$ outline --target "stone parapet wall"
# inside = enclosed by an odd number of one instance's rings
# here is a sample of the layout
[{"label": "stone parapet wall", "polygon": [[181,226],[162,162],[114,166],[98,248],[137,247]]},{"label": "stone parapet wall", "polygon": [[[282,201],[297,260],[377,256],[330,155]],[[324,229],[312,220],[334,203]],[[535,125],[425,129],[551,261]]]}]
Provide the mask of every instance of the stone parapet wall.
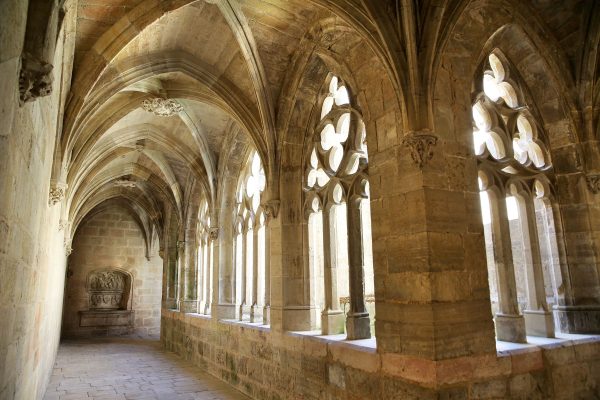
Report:
[{"label": "stone parapet wall", "polygon": [[591,399],[600,392],[600,340],[593,340],[535,347],[494,354],[434,361],[394,354],[378,354],[375,349],[303,335],[273,332],[265,328],[224,321],[216,322],[209,318],[163,310],[162,315],[161,340],[165,348],[178,354],[256,399],[342,399],[346,400],[431,399]]}]

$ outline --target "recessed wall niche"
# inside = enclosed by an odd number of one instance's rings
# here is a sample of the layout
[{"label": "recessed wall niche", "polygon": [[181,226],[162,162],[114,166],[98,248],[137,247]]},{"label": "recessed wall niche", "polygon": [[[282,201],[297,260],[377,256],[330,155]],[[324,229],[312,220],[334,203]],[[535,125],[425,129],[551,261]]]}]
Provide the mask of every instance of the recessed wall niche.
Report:
[{"label": "recessed wall niche", "polygon": [[133,328],[133,311],[131,307],[132,277],[128,272],[116,269],[109,269],[97,270],[92,271],[88,274],[86,287],[89,297],[89,309],[85,311],[79,311],[81,327],[128,327]]}]

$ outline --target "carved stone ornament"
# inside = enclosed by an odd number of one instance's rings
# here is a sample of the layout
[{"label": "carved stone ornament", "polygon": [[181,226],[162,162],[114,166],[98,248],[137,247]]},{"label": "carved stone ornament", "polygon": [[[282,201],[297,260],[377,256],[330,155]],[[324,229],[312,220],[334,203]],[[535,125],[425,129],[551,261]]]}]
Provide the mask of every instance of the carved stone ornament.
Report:
[{"label": "carved stone ornament", "polygon": [[217,227],[213,227],[209,228],[209,236],[210,240],[214,240],[213,241],[218,239],[219,232],[219,228]]},{"label": "carved stone ornament", "polygon": [[588,188],[593,194],[597,194],[600,193],[600,174],[595,174],[593,175],[587,175],[586,177],[586,181]]},{"label": "carved stone ornament", "polygon": [[22,63],[19,78],[19,87],[21,104],[33,101],[38,98],[46,96],[50,94],[52,90],[52,80],[53,82],[52,72],[53,66],[40,60],[37,59],[25,53],[22,57]]},{"label": "carved stone ornament", "polygon": [[177,249],[181,251],[184,250],[185,246],[185,241],[177,241],[176,245]]},{"label": "carved stone ornament", "polygon": [[117,187],[131,188],[135,188],[137,186],[137,182],[127,179],[120,179],[114,181],[114,185]]},{"label": "carved stone ornament", "polygon": [[71,241],[67,239],[66,238],[64,242],[65,252],[68,257],[72,252],[73,250]]},{"label": "carved stone ornament", "polygon": [[437,143],[438,138],[430,133],[412,132],[402,140],[403,145],[409,148],[411,153],[411,156],[415,164],[421,169],[433,158],[433,148]]},{"label": "carved stone ornament", "polygon": [[143,101],[142,106],[145,111],[150,112],[157,116],[165,117],[169,117],[183,111],[183,106],[175,100],[170,99],[156,98],[151,99],[147,99]]},{"label": "carved stone ornament", "polygon": [[264,208],[264,212],[267,219],[277,218],[280,206],[280,200],[270,200],[265,203]]},{"label": "carved stone ornament", "polygon": [[56,183],[51,183],[49,193],[49,205],[52,206],[60,202],[65,198],[67,186],[66,184]]},{"label": "carved stone ornament", "polygon": [[125,273],[118,271],[109,271],[98,271],[90,274],[88,280],[90,299],[90,309],[95,310],[99,310],[122,309],[126,308],[127,297],[127,293],[129,286],[129,278]]},{"label": "carved stone ornament", "polygon": [[64,230],[68,225],[68,220],[61,219],[59,222],[59,227],[58,225],[59,231],[60,231]]}]

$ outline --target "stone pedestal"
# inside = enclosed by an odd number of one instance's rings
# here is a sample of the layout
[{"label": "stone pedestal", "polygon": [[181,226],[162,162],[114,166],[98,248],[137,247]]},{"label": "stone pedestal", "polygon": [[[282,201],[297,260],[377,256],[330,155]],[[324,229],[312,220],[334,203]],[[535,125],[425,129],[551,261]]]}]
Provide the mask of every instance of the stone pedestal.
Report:
[{"label": "stone pedestal", "polygon": [[348,314],[346,321],[347,340],[367,339],[371,337],[370,328],[370,321],[369,314],[365,312],[366,313],[360,313]]},{"label": "stone pedestal", "polygon": [[129,310],[98,310],[94,311],[79,311],[80,319],[80,327],[101,327],[124,326],[128,326],[133,328],[134,312]]},{"label": "stone pedestal", "polygon": [[497,340],[519,343],[526,343],[526,336],[525,321],[522,315],[518,315],[502,314],[498,313],[495,317],[496,336]]},{"label": "stone pedestal", "polygon": [[554,306],[554,313],[559,324],[561,332],[568,333],[593,334],[600,334],[600,306]]},{"label": "stone pedestal", "polygon": [[249,321],[250,319],[251,306],[245,305],[239,305],[238,318],[241,321]]},{"label": "stone pedestal", "polygon": [[177,300],[175,299],[165,299],[163,303],[163,308],[165,308],[171,310],[177,310],[178,308]]},{"label": "stone pedestal", "polygon": [[544,311],[530,310],[524,310],[523,315],[525,320],[526,330],[527,335],[545,337],[551,338],[555,337],[554,326],[554,321],[553,316],[551,312]]},{"label": "stone pedestal", "polygon": [[234,304],[222,303],[218,304],[212,303],[212,314],[215,320],[226,319],[235,319],[236,315],[236,307]]},{"label": "stone pedestal", "polygon": [[321,321],[322,333],[325,335],[338,334],[343,333],[344,329],[344,315],[342,310],[324,310],[321,315]]},{"label": "stone pedestal", "polygon": [[250,322],[255,323],[260,322],[261,324],[263,320],[262,311],[263,308],[260,306],[255,304],[251,306],[250,313]]},{"label": "stone pedestal", "polygon": [[179,307],[178,307],[180,312],[189,313],[197,313],[198,311],[198,304],[197,300],[180,300],[179,303]]}]

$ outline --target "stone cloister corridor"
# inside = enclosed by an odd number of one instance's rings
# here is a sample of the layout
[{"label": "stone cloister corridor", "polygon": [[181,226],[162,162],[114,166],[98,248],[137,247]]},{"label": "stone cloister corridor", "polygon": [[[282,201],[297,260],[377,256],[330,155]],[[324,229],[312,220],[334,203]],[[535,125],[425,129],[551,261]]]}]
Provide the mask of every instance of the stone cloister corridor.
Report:
[{"label": "stone cloister corridor", "polygon": [[586,0],[1,0],[0,27],[0,323],[0,400],[165,398],[301,400],[600,399],[600,1]]}]

